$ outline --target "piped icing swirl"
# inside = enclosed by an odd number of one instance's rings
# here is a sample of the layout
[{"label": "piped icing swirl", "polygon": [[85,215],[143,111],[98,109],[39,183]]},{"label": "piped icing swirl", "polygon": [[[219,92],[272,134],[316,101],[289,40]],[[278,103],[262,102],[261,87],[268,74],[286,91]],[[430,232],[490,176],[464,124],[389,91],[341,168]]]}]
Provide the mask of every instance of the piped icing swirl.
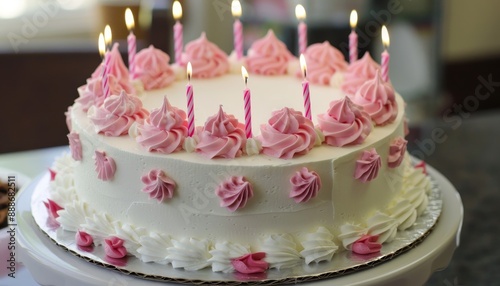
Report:
[{"label": "piped icing swirl", "polygon": [[184,239],[180,240],[171,239],[172,247],[167,248],[168,254],[167,259],[171,261],[173,268],[182,268],[188,271],[196,271],[204,268],[210,265],[209,259],[211,258],[209,251],[209,247],[210,245],[208,240],[199,240],[192,238],[188,239]]},{"label": "piped icing swirl", "polygon": [[183,65],[187,65],[188,62],[191,62],[193,70],[193,78],[210,78],[219,76],[228,73],[230,67],[227,55],[216,45],[208,40],[204,32],[203,32],[199,38],[187,44],[185,48],[185,52],[182,56],[182,61]]},{"label": "piped icing swirl", "polygon": [[262,143],[263,153],[269,156],[285,159],[289,159],[297,155],[302,155],[308,153],[314,146],[316,138],[316,132],[312,122],[306,118],[301,113],[290,108],[286,107],[273,113],[267,124],[260,125],[261,135],[260,139]]},{"label": "piped icing swirl", "polygon": [[251,185],[244,177],[240,176],[232,176],[232,177],[224,181],[217,187],[215,191],[216,195],[220,198],[220,206],[225,207],[232,212],[244,207],[250,198],[253,197],[253,190]]},{"label": "piped icing swirl", "polygon": [[176,188],[176,183],[170,178],[161,170],[157,169],[153,169],[146,174],[141,177],[141,180],[145,186],[142,188],[142,192],[147,193],[151,199],[155,199],[160,203],[167,199],[171,199],[173,197],[175,188]]},{"label": "piped icing swirl", "polygon": [[97,176],[100,180],[107,181],[112,180],[116,171],[116,165],[114,159],[106,155],[105,152],[96,150],[95,153],[94,160],[95,158],[95,171],[97,172]]},{"label": "piped icing swirl", "polygon": [[354,178],[359,180],[364,183],[372,180],[376,178],[379,170],[381,166],[381,161],[380,157],[374,148],[363,151],[360,157],[356,162],[356,167],[355,171]]},{"label": "piped icing swirl", "polygon": [[[87,79],[87,84],[82,86],[78,88],[79,97],[74,101],[81,105],[83,111],[87,111],[90,107],[94,105],[100,107],[104,103],[105,97],[103,92],[102,83],[102,77],[97,78],[93,78]],[[119,84],[119,83],[114,75],[110,74],[108,77],[108,82],[110,90],[110,94],[118,94],[125,89]]]},{"label": "piped icing swirl", "polygon": [[285,44],[277,38],[272,30],[269,30],[265,37],[254,42],[248,52],[248,55],[246,61],[246,65],[250,73],[253,73],[263,75],[281,75],[286,74],[288,66],[288,62],[294,57],[288,50]]},{"label": "piped icing swirl", "polygon": [[355,94],[360,87],[368,80],[373,78],[381,67],[373,60],[367,51],[362,58],[349,65],[345,73],[344,72],[343,82],[341,86],[341,89],[350,96]]},{"label": "piped icing swirl", "polygon": [[246,139],[244,131],[237,119],[233,115],[229,115],[224,112],[221,105],[217,114],[207,119],[203,129],[199,134],[199,141],[196,147],[196,151],[209,158],[221,157],[222,158],[234,158],[241,155],[246,143]]},{"label": "piped icing swirl", "polygon": [[125,257],[127,254],[127,250],[124,246],[124,241],[116,236],[113,236],[108,238],[104,239],[104,249],[106,256],[111,257],[109,258],[119,259]]},{"label": "piped icing swirl", "polygon": [[338,237],[341,241],[344,248],[351,251],[353,243],[357,241],[359,239],[366,234],[366,229],[358,225],[350,224],[349,223],[341,226],[341,232],[339,236]]},{"label": "piped icing swirl", "polygon": [[62,210],[64,210],[64,208],[62,207],[54,201],[50,199],[46,199],[48,200],[43,202],[45,207],[46,207],[49,217],[52,221],[57,223],[57,219],[59,216],[58,212]]},{"label": "piped icing swirl", "polygon": [[313,171],[309,171],[306,167],[302,167],[300,171],[296,172],[294,176],[290,180],[292,187],[290,192],[289,197],[294,199],[296,203],[304,203],[315,197],[318,193],[321,188],[321,180],[318,174]]},{"label": "piped icing swirl", "polygon": [[[343,54],[339,50],[334,47],[327,41],[326,42],[313,44],[308,47],[304,55],[307,63],[307,77],[310,82],[323,85],[329,85],[333,74],[338,71],[342,72],[347,69],[348,65],[344,58]],[[303,77],[302,71],[298,70],[296,75],[299,77]]]},{"label": "piped icing swirl", "polygon": [[145,90],[159,89],[170,85],[175,79],[175,75],[173,69],[169,66],[170,58],[167,54],[151,45],[149,47],[138,52],[135,58],[135,74],[141,81]]},{"label": "piped icing swirl", "polygon": [[80,230],[76,232],[75,237],[76,244],[81,247],[87,247],[92,245],[93,243],[93,239],[91,235],[83,231]]},{"label": "piped icing swirl", "polygon": [[154,232],[150,232],[149,235],[141,236],[139,242],[141,246],[137,250],[140,259],[144,262],[153,262],[165,265],[170,261],[167,259],[168,253],[168,248],[172,246],[170,237],[167,235]]},{"label": "piped icing swirl", "polygon": [[377,211],[378,212],[367,220],[368,230],[368,234],[373,235],[377,235],[379,243],[391,242],[395,237],[397,233],[397,227],[398,225],[396,220],[388,215]]},{"label": "piped icing swirl", "polygon": [[305,264],[310,264],[311,262],[318,263],[324,261],[330,261],[337,250],[338,246],[333,242],[334,236],[324,227],[319,227],[316,232],[308,233],[304,235],[304,239],[301,243],[304,249],[300,253],[305,259]]},{"label": "piped icing swirl", "polygon": [[369,115],[356,105],[346,96],[343,99],[331,101],[329,110],[325,113],[318,115],[318,124],[325,137],[325,143],[332,146],[341,147],[347,145],[352,145],[361,144],[371,132],[372,128],[372,124]]},{"label": "piped icing swirl", "polygon": [[225,241],[223,242],[216,242],[214,248],[209,252],[212,256],[209,260],[212,265],[212,271],[217,272],[230,273],[235,271],[232,261],[247,255],[250,251],[248,247],[235,243]]},{"label": "piped icing swirl", "polygon": [[[115,43],[112,48],[111,51],[107,52],[106,56],[110,57],[108,62],[109,66],[109,74],[114,76],[121,87],[128,93],[133,93],[133,89],[129,79],[129,73],[127,68],[124,63],[119,50],[119,44]],[[104,64],[100,64],[91,76],[92,79],[101,78],[103,74]]]},{"label": "piped icing swirl", "polygon": [[70,132],[67,136],[69,141],[69,145],[72,158],[77,161],[81,161],[82,159],[82,145],[81,143],[79,134],[73,131],[74,132]]},{"label": "piped icing swirl", "polygon": [[248,274],[264,273],[268,269],[269,265],[264,259],[266,257],[266,253],[262,252],[258,252],[256,253],[250,253],[237,258],[231,260],[231,263],[235,271],[239,273]]},{"label": "piped icing swirl", "polygon": [[166,97],[165,97],[161,107],[151,111],[149,118],[145,120],[143,124],[139,123],[137,125],[138,136],[135,138],[138,143],[149,151],[169,154],[181,150],[187,133],[186,113],[178,108],[171,106]]},{"label": "piped icing swirl", "polygon": [[149,112],[142,107],[142,103],[140,99],[133,95],[128,95],[123,91],[118,95],[112,95],[105,100],[103,106],[98,108],[93,107],[89,110],[88,115],[90,119],[94,124],[96,133],[101,133],[107,136],[119,136],[127,134],[130,127],[135,121],[141,122],[145,119]]},{"label": "piped icing swirl", "polygon": [[368,113],[376,125],[385,125],[392,122],[396,119],[398,112],[394,88],[389,82],[384,82],[380,75],[380,71],[378,71],[375,77],[365,82],[358,90],[353,98],[353,102],[363,107],[364,111]]},{"label": "piped icing swirl", "polygon": [[296,243],[295,243],[293,238],[288,234],[273,234],[265,238],[262,245],[262,250],[267,254],[265,259],[269,264],[269,268],[283,269],[292,268],[297,265],[301,262],[301,256],[297,249]]},{"label": "piped icing swirl", "polygon": [[389,146],[388,166],[391,168],[395,168],[399,166],[402,162],[407,149],[407,140],[401,137],[398,137],[392,141],[390,147]]},{"label": "piped icing swirl", "polygon": [[352,248],[352,252],[357,254],[364,255],[376,253],[380,252],[382,246],[380,242],[378,242],[378,236],[376,235],[365,235],[358,239],[357,241],[353,243]]}]

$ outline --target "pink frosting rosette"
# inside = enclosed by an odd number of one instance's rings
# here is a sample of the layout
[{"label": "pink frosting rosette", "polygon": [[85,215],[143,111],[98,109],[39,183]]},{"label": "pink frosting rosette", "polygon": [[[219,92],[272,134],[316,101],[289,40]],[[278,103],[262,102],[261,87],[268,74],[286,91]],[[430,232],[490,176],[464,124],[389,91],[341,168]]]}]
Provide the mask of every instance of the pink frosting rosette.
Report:
[{"label": "pink frosting rosette", "polygon": [[99,179],[105,181],[111,180],[113,178],[116,171],[116,165],[114,159],[108,156],[103,152],[97,150],[96,149],[94,158],[95,162],[95,170],[97,173]]},{"label": "pink frosting rosette", "polygon": [[[331,78],[335,72],[339,71],[343,72],[347,69],[348,65],[344,58],[343,53],[334,47],[327,41],[326,42],[313,44],[308,47],[304,55],[307,63],[307,79],[312,83],[324,85],[329,85]],[[299,69],[296,75],[301,78],[303,77],[303,72]]]},{"label": "pink frosting rosette", "polygon": [[346,96],[343,99],[330,102],[330,107],[327,113],[317,115],[319,128],[323,133],[325,137],[325,142],[329,145],[339,147],[347,145],[354,145],[362,143],[372,130],[372,124],[369,115],[356,105]]},{"label": "pink frosting rosette", "polygon": [[[83,111],[87,111],[90,107],[94,105],[100,107],[104,103],[105,97],[103,91],[102,78],[93,78],[87,79],[87,84],[78,88],[79,96],[75,101],[81,105]],[[110,74],[108,77],[108,81],[110,90],[110,94],[118,94],[125,89],[120,85],[114,75]]]},{"label": "pink frosting rosette", "polygon": [[319,191],[321,187],[321,180],[318,174],[313,171],[309,171],[306,167],[302,167],[300,171],[296,172],[296,173],[290,180],[292,187],[289,197],[294,199],[296,203],[304,203],[315,197]]},{"label": "pink frosting rosette", "polygon": [[373,78],[381,67],[373,60],[367,51],[364,56],[353,63],[349,65],[344,75],[344,80],[340,88],[349,95],[354,95],[361,86],[364,83],[368,80]]},{"label": "pink frosting rosette", "polygon": [[144,186],[142,192],[149,194],[150,198],[158,200],[161,204],[165,199],[170,199],[173,197],[175,188],[176,188],[176,183],[170,178],[161,170],[157,169],[153,169],[147,174],[141,177],[141,181],[143,182]]},{"label": "pink frosting rosette", "polygon": [[242,154],[242,148],[244,148],[246,143],[246,137],[242,126],[234,116],[226,114],[220,105],[219,112],[215,115],[210,117],[206,122],[201,132],[199,132],[199,142],[196,147],[196,151],[209,158],[214,158],[218,157],[225,158],[234,158]]},{"label": "pink frosting rosette", "polygon": [[266,253],[262,252],[255,253],[250,253],[237,258],[231,260],[231,263],[237,273],[248,274],[264,273],[268,269],[269,265],[264,259],[266,257]]},{"label": "pink frosting rosette", "polygon": [[71,132],[66,136],[68,137],[70,150],[72,157],[74,160],[78,161],[82,160],[82,147],[80,139],[79,134],[75,132]]},{"label": "pink frosting rosette", "polygon": [[246,60],[246,65],[249,72],[262,75],[281,75],[286,74],[288,66],[288,62],[294,57],[288,50],[285,44],[276,37],[272,30],[269,30],[265,37],[254,42],[249,51]]},{"label": "pink frosting rosette", "polygon": [[379,170],[381,166],[381,161],[380,157],[374,148],[363,151],[360,158],[356,162],[356,167],[355,171],[354,178],[359,180],[364,183],[372,180],[377,177]]},{"label": "pink frosting rosette", "polygon": [[375,123],[375,124],[380,126],[388,124],[392,122],[396,119],[398,112],[397,104],[395,98],[395,92],[393,87],[390,83],[383,81],[380,75],[380,72],[377,72],[377,75],[363,84],[352,98],[353,102],[363,107],[363,110],[367,112]]},{"label": "pink frosting rosette", "polygon": [[[119,44],[115,43],[112,48],[107,54],[110,58],[108,63],[110,64],[109,70],[109,74],[113,75],[116,79],[121,87],[128,93],[133,93],[133,89],[129,77],[129,72],[127,68],[124,63],[119,50]],[[103,72],[104,64],[100,64],[91,76],[91,79],[102,78]]]},{"label": "pink frosting rosette", "polygon": [[352,244],[352,252],[357,254],[364,255],[370,254],[377,253],[381,250],[382,246],[378,241],[378,235],[364,235]]},{"label": "pink frosting rosette", "polygon": [[262,143],[263,153],[269,156],[285,159],[289,159],[297,155],[303,155],[310,151],[314,146],[316,138],[316,133],[312,121],[303,116],[302,113],[286,107],[278,111],[274,111],[267,124],[262,124],[260,128],[261,130],[261,134],[260,139]]},{"label": "pink frosting rosette", "polygon": [[81,230],[79,230],[76,234],[75,236],[76,244],[81,247],[88,247],[92,245],[93,243],[93,239],[91,235]]},{"label": "pink frosting rosette", "polygon": [[217,187],[215,191],[216,195],[220,198],[220,206],[225,207],[232,212],[244,207],[248,201],[253,195],[253,190],[251,185],[244,177],[240,176],[234,176],[224,181]]},{"label": "pink frosting rosette", "polygon": [[113,237],[106,238],[104,241],[104,248],[106,256],[111,257],[109,258],[119,259],[124,257],[127,255],[127,251],[124,245],[124,240],[121,239],[115,236],[111,236]]},{"label": "pink frosting rosette", "polygon": [[406,152],[407,146],[407,140],[401,137],[398,137],[392,141],[390,147],[389,146],[388,166],[391,168],[395,168],[399,166],[403,160]]},{"label": "pink frosting rosette", "polygon": [[152,111],[148,119],[145,120],[143,124],[139,123],[137,127],[138,133],[136,140],[140,145],[146,148],[151,152],[156,152],[169,154],[170,153],[181,150],[184,140],[187,135],[187,125],[185,112],[175,107],[171,106],[166,97],[164,97],[164,101],[161,107]]},{"label": "pink frosting rosette", "polygon": [[150,44],[149,48],[141,50],[135,57],[135,69],[136,77],[140,79],[143,84],[145,90],[159,89],[167,86],[175,80],[175,75],[173,69],[169,66],[170,58],[167,54],[151,45]]},{"label": "pink frosting rosette", "polygon": [[119,136],[127,134],[130,127],[135,121],[141,122],[145,119],[149,112],[143,108],[141,100],[135,96],[126,94],[124,90],[118,95],[112,95],[105,100],[103,106],[89,110],[89,119],[93,122],[97,133],[102,133],[107,136]]},{"label": "pink frosting rosette", "polygon": [[210,78],[219,76],[227,73],[230,67],[227,54],[221,50],[218,46],[208,40],[204,32],[203,32],[199,38],[187,44],[185,48],[185,52],[182,56],[181,63],[186,66],[188,62],[191,62],[193,70],[193,78]]}]

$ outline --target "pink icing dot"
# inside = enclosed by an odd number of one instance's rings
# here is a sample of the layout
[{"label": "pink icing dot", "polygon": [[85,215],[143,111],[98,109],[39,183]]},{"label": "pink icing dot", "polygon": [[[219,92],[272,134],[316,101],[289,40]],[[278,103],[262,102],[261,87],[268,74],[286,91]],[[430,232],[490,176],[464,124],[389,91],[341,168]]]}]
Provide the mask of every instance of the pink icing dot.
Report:
[{"label": "pink icing dot", "polygon": [[142,192],[149,194],[150,198],[158,200],[159,202],[163,202],[166,199],[170,199],[173,197],[174,191],[176,187],[176,183],[166,175],[163,171],[156,168],[140,178],[145,186],[143,187]]},{"label": "pink icing dot", "polygon": [[127,255],[127,251],[125,247],[124,246],[124,240],[114,236],[107,238],[104,241],[104,248],[106,256],[110,257],[111,258],[117,259],[125,257]]},{"label": "pink icing dot", "polygon": [[87,247],[92,245],[93,243],[93,239],[91,235],[81,230],[80,230],[76,233],[75,238],[76,242],[78,246],[83,247]]},{"label": "pink icing dot", "polygon": [[390,146],[389,148],[388,165],[390,168],[394,168],[399,167],[403,159],[406,152],[407,146],[407,140],[401,137],[398,137],[392,141]]},{"label": "pink icing dot", "polygon": [[253,253],[247,254],[237,258],[231,260],[231,264],[238,273],[248,274],[263,273],[268,269],[269,265],[264,259],[267,255],[263,252]]},{"label": "pink icing dot", "polygon": [[363,255],[376,253],[380,252],[382,246],[378,241],[378,235],[363,235],[362,237],[355,241],[352,245],[352,252],[358,254]]},{"label": "pink icing dot", "polygon": [[80,139],[79,134],[75,132],[71,132],[71,133],[67,135],[67,136],[69,140],[70,151],[73,159],[77,161],[83,160],[82,159],[82,147]]},{"label": "pink icing dot", "polygon": [[45,201],[43,202],[48,212],[49,217],[52,221],[56,221],[56,217],[57,219],[59,216],[58,212],[59,210],[63,210],[64,208],[59,205],[55,202],[53,200],[47,199],[46,203]]},{"label": "pink icing dot", "polygon": [[253,190],[251,185],[244,177],[240,176],[234,176],[222,182],[215,190],[216,194],[220,199],[220,206],[225,207],[232,212],[244,207],[248,201],[253,195]]},{"label": "pink icing dot", "polygon": [[97,173],[99,179],[106,181],[111,180],[114,176],[116,169],[116,165],[114,159],[106,155],[105,152],[97,151],[96,149],[94,158],[95,160],[95,169]]},{"label": "pink icing dot", "polygon": [[355,171],[354,178],[359,180],[365,183],[372,180],[377,177],[379,170],[381,166],[381,161],[380,157],[374,148],[363,151],[360,158],[356,162],[356,167]]},{"label": "pink icing dot", "polygon": [[289,197],[294,199],[296,203],[306,202],[315,197],[319,191],[321,187],[321,180],[319,176],[316,172],[310,171],[304,166],[300,171],[296,172],[296,173],[290,180],[292,187]]}]

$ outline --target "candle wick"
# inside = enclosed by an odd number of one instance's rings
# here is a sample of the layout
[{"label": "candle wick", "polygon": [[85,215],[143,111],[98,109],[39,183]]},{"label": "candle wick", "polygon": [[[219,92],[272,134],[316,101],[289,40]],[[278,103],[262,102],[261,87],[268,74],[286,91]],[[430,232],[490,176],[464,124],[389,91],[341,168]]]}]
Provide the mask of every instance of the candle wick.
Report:
[{"label": "candle wick", "polygon": [[244,83],[245,81],[245,87],[247,87],[248,81],[248,77],[245,77]]},{"label": "candle wick", "polygon": [[307,69],[304,69],[303,71],[304,79],[308,78],[307,77]]},{"label": "candle wick", "polygon": [[188,81],[190,84],[191,80],[191,74],[188,74]]}]

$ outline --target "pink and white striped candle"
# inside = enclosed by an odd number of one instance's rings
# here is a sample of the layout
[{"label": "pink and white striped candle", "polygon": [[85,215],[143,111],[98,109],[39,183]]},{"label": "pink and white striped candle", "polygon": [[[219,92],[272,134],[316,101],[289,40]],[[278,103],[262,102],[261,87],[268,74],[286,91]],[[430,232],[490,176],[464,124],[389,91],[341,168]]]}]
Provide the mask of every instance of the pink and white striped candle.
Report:
[{"label": "pink and white striped candle", "polygon": [[357,24],[358,18],[356,10],[352,10],[350,17],[350,20],[351,32],[349,36],[349,59],[350,63],[351,63],[355,62],[358,58],[358,36],[355,30]]},{"label": "pink and white striped candle", "polygon": [[245,129],[246,139],[251,138],[253,137],[252,130],[252,125],[251,104],[251,94],[247,84],[248,84],[248,73],[244,66],[243,65],[241,69],[245,85],[245,88],[243,92],[244,105],[245,119]]},{"label": "pink and white striped candle", "polygon": [[381,55],[381,65],[382,79],[387,82],[389,81],[389,70],[390,56],[387,50],[389,46],[390,42],[390,40],[388,32],[386,26],[382,26],[382,39],[384,47],[384,50]]},{"label": "pink and white striped candle", "polygon": [[231,6],[232,14],[235,19],[233,26],[234,44],[234,49],[238,60],[242,58],[243,56],[243,27],[241,21],[238,19],[241,17],[242,11],[240,2],[237,0],[233,0]]},{"label": "pink and white striped candle", "polygon": [[307,48],[307,26],[304,21],[305,21],[306,17],[306,12],[303,6],[299,4],[296,7],[295,11],[296,17],[299,21],[298,28],[298,42],[299,54],[304,54]]},{"label": "pink and white striped candle", "polygon": [[105,54],[104,61],[104,70],[102,78],[102,85],[104,98],[106,98],[110,95],[109,78],[110,70],[111,66],[110,61],[111,57],[109,49]]},{"label": "pink and white striped candle", "polygon": [[129,77],[131,80],[135,78],[135,57],[137,48],[136,45],[136,38],[133,32],[133,31],[135,24],[134,18],[132,12],[128,7],[125,12],[125,20],[128,31],[129,29],[129,34],[127,38],[128,50],[129,73]]},{"label": "pink and white striped candle", "polygon": [[304,79],[302,83],[302,91],[304,102],[304,106],[305,114],[304,116],[310,120],[312,120],[311,107],[311,101],[310,96],[309,83],[307,79],[307,68],[304,55],[302,53],[300,56],[300,63],[303,74]]},{"label": "pink and white striped candle", "polygon": [[188,61],[187,67],[187,71],[188,83],[186,86],[186,90],[188,121],[188,135],[189,137],[193,137],[195,129],[194,106],[194,95],[193,86],[191,85],[192,67],[191,63],[189,62]]},{"label": "pink and white striped candle", "polygon": [[182,17],[182,7],[179,1],[174,1],[172,9],[173,16],[176,21],[176,22],[173,28],[174,36],[174,46],[175,58],[175,62],[180,65],[181,64],[181,60],[183,49],[183,27],[181,23],[180,24],[180,20]]}]

